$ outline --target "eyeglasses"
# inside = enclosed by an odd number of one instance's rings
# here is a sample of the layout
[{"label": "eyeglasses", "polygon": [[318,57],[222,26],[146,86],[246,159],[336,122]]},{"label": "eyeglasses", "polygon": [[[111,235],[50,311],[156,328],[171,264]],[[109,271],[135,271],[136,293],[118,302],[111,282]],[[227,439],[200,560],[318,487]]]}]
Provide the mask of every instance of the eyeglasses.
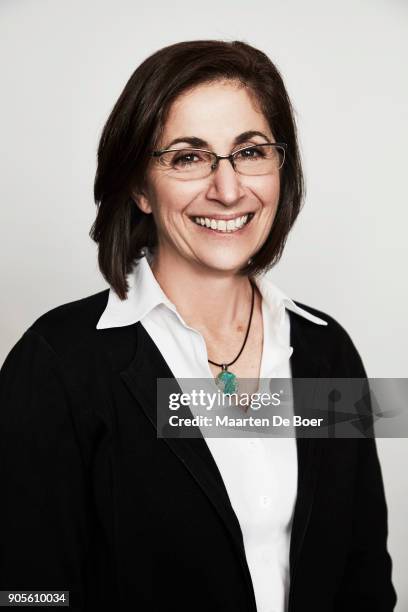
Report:
[{"label": "eyeglasses", "polygon": [[193,148],[173,149],[153,151],[151,156],[156,158],[159,164],[169,176],[182,180],[187,180],[205,178],[217,169],[220,160],[228,159],[235,171],[241,175],[255,176],[272,174],[281,169],[284,163],[287,146],[287,143],[264,143],[247,146],[237,150],[228,155],[220,155],[208,150]]}]

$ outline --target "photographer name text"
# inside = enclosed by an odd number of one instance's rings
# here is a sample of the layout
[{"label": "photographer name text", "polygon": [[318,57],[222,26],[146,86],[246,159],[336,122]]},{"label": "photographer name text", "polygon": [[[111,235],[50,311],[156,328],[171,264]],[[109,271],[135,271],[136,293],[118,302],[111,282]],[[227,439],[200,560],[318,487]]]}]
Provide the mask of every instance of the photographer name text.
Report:
[{"label": "photographer name text", "polygon": [[251,427],[322,427],[323,418],[305,418],[298,415],[293,415],[292,418],[285,418],[278,415],[262,418],[250,416],[244,417],[217,416],[213,417],[207,416],[196,416],[192,418],[181,417],[174,415],[169,418],[169,426],[176,427],[238,427],[236,428]]}]

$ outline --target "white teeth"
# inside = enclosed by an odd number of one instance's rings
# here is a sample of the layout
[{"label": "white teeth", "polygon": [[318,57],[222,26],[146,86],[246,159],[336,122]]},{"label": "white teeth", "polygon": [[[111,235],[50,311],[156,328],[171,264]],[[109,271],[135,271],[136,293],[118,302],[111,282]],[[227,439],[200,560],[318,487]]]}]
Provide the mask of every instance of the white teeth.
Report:
[{"label": "white teeth", "polygon": [[241,217],[226,221],[227,220],[218,220],[207,218],[199,217],[195,217],[194,220],[197,224],[222,232],[233,232],[241,228],[247,223],[248,219],[248,214]]}]

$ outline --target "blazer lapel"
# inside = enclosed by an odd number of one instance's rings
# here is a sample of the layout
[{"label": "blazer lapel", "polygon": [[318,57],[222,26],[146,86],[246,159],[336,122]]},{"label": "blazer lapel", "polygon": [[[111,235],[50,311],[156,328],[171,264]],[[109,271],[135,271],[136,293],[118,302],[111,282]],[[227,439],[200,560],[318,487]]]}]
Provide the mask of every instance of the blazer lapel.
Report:
[{"label": "blazer lapel", "polygon": [[[296,436],[298,464],[298,479],[297,496],[293,518],[290,547],[290,566],[291,584],[294,579],[300,552],[307,529],[311,513],[321,460],[322,449],[324,440],[316,438],[299,437],[299,429],[296,429]],[[291,359],[291,365],[293,382],[294,414],[299,415],[305,415],[304,407],[312,400],[318,379],[323,376],[328,376],[325,365],[316,355],[316,346],[307,342],[305,333],[308,325],[312,325],[294,313],[290,311],[290,331],[291,345],[294,349]],[[302,381],[296,380],[304,378],[311,379],[307,385],[302,385]]]},{"label": "blazer lapel", "polygon": [[[167,444],[184,465],[211,501],[224,524],[230,536],[241,561],[249,587],[252,591],[252,584],[246,560],[241,529],[237,518],[232,507],[220,473],[199,428],[195,430],[198,437],[160,438],[162,442]],[[171,392],[182,393],[181,388],[154,342],[141,324],[137,322],[137,348],[135,357],[130,364],[120,375],[141,408],[145,413],[157,432],[157,378],[170,378]],[[193,417],[187,406],[183,415],[180,409],[178,415]]]}]

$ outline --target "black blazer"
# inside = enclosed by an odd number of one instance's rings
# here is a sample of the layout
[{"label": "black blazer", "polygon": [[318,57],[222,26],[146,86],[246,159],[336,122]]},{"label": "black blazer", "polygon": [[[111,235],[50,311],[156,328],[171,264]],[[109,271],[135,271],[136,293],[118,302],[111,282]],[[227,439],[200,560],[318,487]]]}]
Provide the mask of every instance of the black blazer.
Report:
[{"label": "black blazer", "polygon": [[[141,324],[96,331],[96,325],[107,303],[107,290],[56,308],[40,317],[25,333],[7,356],[0,375],[0,477],[2,500],[0,506],[0,590],[70,590],[72,608],[83,611],[103,609],[172,612],[256,612],[255,600],[240,527],[217,467],[203,439],[156,439],[156,377],[173,377],[159,350]],[[298,487],[291,539],[289,612],[392,612],[397,598],[391,581],[391,562],[387,549],[387,511],[380,468],[374,439],[325,439],[297,438],[298,464]],[[293,377],[365,377],[361,360],[347,333],[328,315],[301,305],[330,323],[319,327],[290,311]]]}]

